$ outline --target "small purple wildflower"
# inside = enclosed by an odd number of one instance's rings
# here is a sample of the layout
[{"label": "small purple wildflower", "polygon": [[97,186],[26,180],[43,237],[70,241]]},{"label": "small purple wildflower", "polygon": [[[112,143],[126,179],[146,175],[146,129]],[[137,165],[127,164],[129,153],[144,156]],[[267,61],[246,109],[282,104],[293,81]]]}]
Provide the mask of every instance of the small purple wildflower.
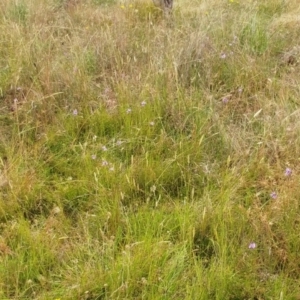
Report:
[{"label": "small purple wildflower", "polygon": [[223,97],[222,99],[222,103],[225,104],[227,104],[229,102],[229,98],[227,97]]},{"label": "small purple wildflower", "polygon": [[98,157],[94,154],[90,156],[92,157],[91,158],[94,160]]},{"label": "small purple wildflower", "polygon": [[288,177],[291,176],[292,172],[291,168],[288,168],[288,166],[285,170],[285,171],[284,175]]},{"label": "small purple wildflower", "polygon": [[248,247],[250,249],[255,249],[257,246],[258,245],[254,242],[251,242]]},{"label": "small purple wildflower", "polygon": [[221,59],[225,59],[227,57],[226,53],[222,52],[224,53],[221,53],[220,57]]},{"label": "small purple wildflower", "polygon": [[142,108],[143,107],[147,104],[146,101],[142,101],[141,104]]},{"label": "small purple wildflower", "polygon": [[73,110],[73,115],[76,116],[78,115],[78,110],[76,109]]},{"label": "small purple wildflower", "polygon": [[103,160],[101,165],[104,166],[108,166],[108,162],[105,160]]},{"label": "small purple wildflower", "polygon": [[271,198],[273,199],[277,199],[277,194],[274,190],[270,195]]}]

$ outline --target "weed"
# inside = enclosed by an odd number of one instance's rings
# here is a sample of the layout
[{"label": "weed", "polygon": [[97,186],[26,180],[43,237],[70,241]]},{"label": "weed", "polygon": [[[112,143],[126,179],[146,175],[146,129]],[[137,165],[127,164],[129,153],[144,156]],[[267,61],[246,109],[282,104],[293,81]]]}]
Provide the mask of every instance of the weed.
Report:
[{"label": "weed", "polygon": [[172,16],[168,17],[150,1],[42,0],[17,1],[3,0],[0,4],[0,196],[0,298],[7,299],[266,299],[298,299],[300,294],[298,279],[299,273],[299,126],[299,4],[293,0],[234,1],[208,0],[175,1]]}]

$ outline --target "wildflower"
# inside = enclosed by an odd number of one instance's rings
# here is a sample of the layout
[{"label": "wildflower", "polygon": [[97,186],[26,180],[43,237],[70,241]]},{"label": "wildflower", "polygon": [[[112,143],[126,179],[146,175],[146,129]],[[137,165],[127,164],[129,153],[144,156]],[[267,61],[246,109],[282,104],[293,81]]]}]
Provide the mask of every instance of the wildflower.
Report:
[{"label": "wildflower", "polygon": [[226,57],[226,53],[221,53],[220,57],[221,59],[225,59]]},{"label": "wildflower", "polygon": [[102,146],[101,150],[102,148],[102,151],[107,151],[108,150],[106,146]]},{"label": "wildflower", "polygon": [[157,189],[155,185],[154,185],[150,187],[150,192],[155,193],[156,189]]},{"label": "wildflower", "polygon": [[223,97],[222,99],[222,103],[225,104],[227,104],[229,102],[229,98],[227,97]]},{"label": "wildflower", "polygon": [[240,95],[243,91],[243,88],[241,87],[239,89],[238,87],[238,92]]},{"label": "wildflower", "polygon": [[102,164],[100,165],[105,166],[109,165],[107,164],[109,163],[105,160],[102,160]]},{"label": "wildflower", "polygon": [[127,114],[131,113],[132,111],[129,107],[126,111]]},{"label": "wildflower", "polygon": [[150,126],[154,126],[155,124],[152,120],[149,124]]},{"label": "wildflower", "polygon": [[96,143],[97,137],[95,134],[92,139],[94,143],[95,141]]},{"label": "wildflower", "polygon": [[277,199],[277,194],[274,190],[270,195],[271,198],[273,199]]},{"label": "wildflower", "polygon": [[61,209],[57,206],[53,208],[51,212],[52,215],[56,215],[60,214],[61,210]]},{"label": "wildflower", "polygon": [[78,113],[77,109],[74,109],[73,111],[73,115],[76,116],[78,115]]},{"label": "wildflower", "polygon": [[250,249],[255,249],[257,246],[258,245],[254,242],[251,242],[248,247]]},{"label": "wildflower", "polygon": [[285,171],[284,175],[288,177],[291,176],[292,172],[293,171],[289,168],[286,168]]},{"label": "wildflower", "polygon": [[143,107],[147,104],[146,101],[142,101],[141,104],[142,108]]},{"label": "wildflower", "polygon": [[92,157],[91,158],[94,160],[96,159],[96,155],[94,154],[90,156]]},{"label": "wildflower", "polygon": [[117,146],[120,146],[123,142],[120,140],[119,139],[116,143]]}]

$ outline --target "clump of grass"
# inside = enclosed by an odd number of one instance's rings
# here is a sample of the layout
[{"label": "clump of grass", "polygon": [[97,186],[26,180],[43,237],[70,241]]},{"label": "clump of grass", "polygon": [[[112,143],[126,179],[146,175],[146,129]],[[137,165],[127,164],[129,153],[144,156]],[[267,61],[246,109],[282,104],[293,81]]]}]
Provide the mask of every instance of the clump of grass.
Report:
[{"label": "clump of grass", "polygon": [[300,294],[298,283],[299,186],[298,182],[299,126],[298,115],[299,27],[296,14],[298,7],[296,1],[270,1],[252,2],[228,1],[176,2],[172,15],[168,18],[150,2],[144,1],[7,1],[1,1],[0,36],[0,214],[1,225],[0,246],[0,296],[5,299],[249,299],[297,299]]}]

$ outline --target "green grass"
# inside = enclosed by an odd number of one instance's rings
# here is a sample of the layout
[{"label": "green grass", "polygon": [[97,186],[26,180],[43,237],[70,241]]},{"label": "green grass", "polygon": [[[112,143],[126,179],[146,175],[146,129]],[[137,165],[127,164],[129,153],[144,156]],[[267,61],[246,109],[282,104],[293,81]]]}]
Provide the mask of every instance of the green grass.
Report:
[{"label": "green grass", "polygon": [[300,299],[299,276],[299,211],[299,166],[300,148],[299,97],[300,28],[298,23],[299,6],[296,0],[233,1],[213,0],[176,1],[172,16],[167,17],[149,1],[43,0],[14,1],[3,0],[0,7],[0,299],[71,299],[152,299],[223,300]]}]

